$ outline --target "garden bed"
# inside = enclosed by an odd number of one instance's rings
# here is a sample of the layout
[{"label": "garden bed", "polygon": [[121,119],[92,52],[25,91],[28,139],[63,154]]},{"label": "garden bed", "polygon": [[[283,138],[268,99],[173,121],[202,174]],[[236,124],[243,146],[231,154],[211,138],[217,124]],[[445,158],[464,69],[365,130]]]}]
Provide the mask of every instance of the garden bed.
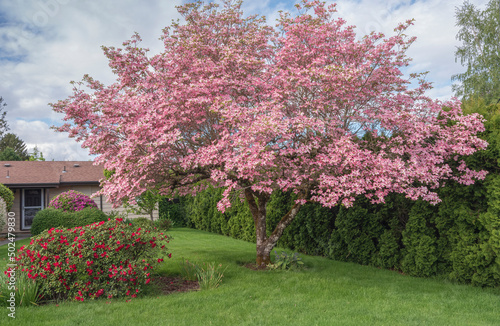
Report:
[{"label": "garden bed", "polygon": [[163,294],[167,295],[173,293],[181,292],[185,292],[199,290],[199,286],[198,281],[194,281],[186,280],[180,277],[162,276],[158,276],[153,279],[154,283]]}]

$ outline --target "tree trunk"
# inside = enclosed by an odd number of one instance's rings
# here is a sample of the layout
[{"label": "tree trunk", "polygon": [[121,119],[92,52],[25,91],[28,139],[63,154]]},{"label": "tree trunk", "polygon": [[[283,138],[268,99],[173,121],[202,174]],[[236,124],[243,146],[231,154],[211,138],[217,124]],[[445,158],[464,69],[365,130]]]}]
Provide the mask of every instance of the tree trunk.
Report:
[{"label": "tree trunk", "polygon": [[270,254],[272,250],[276,245],[278,241],[285,229],[293,220],[297,214],[300,208],[301,204],[295,204],[292,208],[278,223],[271,235],[267,238],[266,225],[266,217],[267,215],[266,206],[270,196],[266,194],[256,193],[249,189],[245,189],[245,194],[254,222],[256,230],[256,250],[257,252],[256,263],[259,268],[264,268],[271,263]]}]

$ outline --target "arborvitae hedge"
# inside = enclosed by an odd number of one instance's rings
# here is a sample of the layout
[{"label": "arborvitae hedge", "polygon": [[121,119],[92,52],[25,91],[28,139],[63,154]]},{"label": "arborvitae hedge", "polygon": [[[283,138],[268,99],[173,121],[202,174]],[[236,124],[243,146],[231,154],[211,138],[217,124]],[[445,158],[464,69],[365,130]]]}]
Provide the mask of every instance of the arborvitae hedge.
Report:
[{"label": "arborvitae hedge", "polygon": [[[308,204],[302,207],[294,222],[287,228],[279,241],[278,246],[309,254],[326,256],[333,259],[398,270],[409,275],[424,277],[442,275],[450,280],[482,286],[500,286],[500,176],[488,180],[484,198],[480,199],[470,196],[467,187],[454,185],[445,191],[448,195],[441,205],[433,206],[421,201],[412,202],[399,195],[392,195],[384,205],[373,205],[361,198],[352,208],[327,209],[315,204]],[[253,242],[255,238],[254,224],[246,203],[235,200],[232,207],[223,214],[216,209],[216,203],[221,198],[222,190],[209,189],[194,197],[184,198],[182,202],[173,205],[182,206],[187,215],[187,226]],[[268,204],[268,231],[269,233],[293,202],[293,197],[288,194],[276,193]],[[480,201],[486,201],[488,207],[484,212],[480,212]],[[474,198],[479,201],[470,206],[466,198]]]},{"label": "arborvitae hedge", "polygon": [[174,225],[178,227],[187,226],[188,222],[187,215],[185,209],[184,200],[185,202],[185,196],[184,197],[172,199],[168,198],[163,198],[159,203],[159,219],[162,220],[168,219],[172,221]]}]

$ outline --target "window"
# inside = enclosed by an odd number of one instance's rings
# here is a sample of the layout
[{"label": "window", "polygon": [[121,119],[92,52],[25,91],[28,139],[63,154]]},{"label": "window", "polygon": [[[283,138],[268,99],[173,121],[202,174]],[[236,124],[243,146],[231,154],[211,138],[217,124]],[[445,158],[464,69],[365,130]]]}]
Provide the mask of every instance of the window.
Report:
[{"label": "window", "polygon": [[22,229],[30,229],[35,215],[39,211],[44,208],[44,202],[43,193],[44,193],[43,189],[23,189],[22,196]]}]

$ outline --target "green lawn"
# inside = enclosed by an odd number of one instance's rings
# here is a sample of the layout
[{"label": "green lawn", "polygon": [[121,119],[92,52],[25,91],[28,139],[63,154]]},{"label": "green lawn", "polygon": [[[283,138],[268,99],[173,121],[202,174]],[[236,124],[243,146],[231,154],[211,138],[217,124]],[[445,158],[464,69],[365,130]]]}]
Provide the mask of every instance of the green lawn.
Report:
[{"label": "green lawn", "polygon": [[[182,257],[199,262],[216,262],[228,266],[221,286],[216,289],[173,294],[166,296],[147,296],[127,302],[123,299],[110,301],[102,300],[80,303],[64,303],[25,308],[17,307],[15,322],[8,317],[6,307],[0,314],[0,325],[14,324],[25,325],[300,325],[500,325],[500,289],[484,289],[452,284],[441,280],[412,278],[390,271],[348,263],[342,263],[318,257],[302,256],[308,269],[301,271],[252,271],[240,265],[246,262],[252,262],[256,256],[254,244],[196,230],[179,228],[168,232],[175,238],[169,243],[173,257],[164,263],[160,273],[168,275],[179,274],[179,262]],[[7,248],[3,245],[0,249],[0,269],[5,269]],[[18,243],[18,247],[30,240],[23,240]]]}]

